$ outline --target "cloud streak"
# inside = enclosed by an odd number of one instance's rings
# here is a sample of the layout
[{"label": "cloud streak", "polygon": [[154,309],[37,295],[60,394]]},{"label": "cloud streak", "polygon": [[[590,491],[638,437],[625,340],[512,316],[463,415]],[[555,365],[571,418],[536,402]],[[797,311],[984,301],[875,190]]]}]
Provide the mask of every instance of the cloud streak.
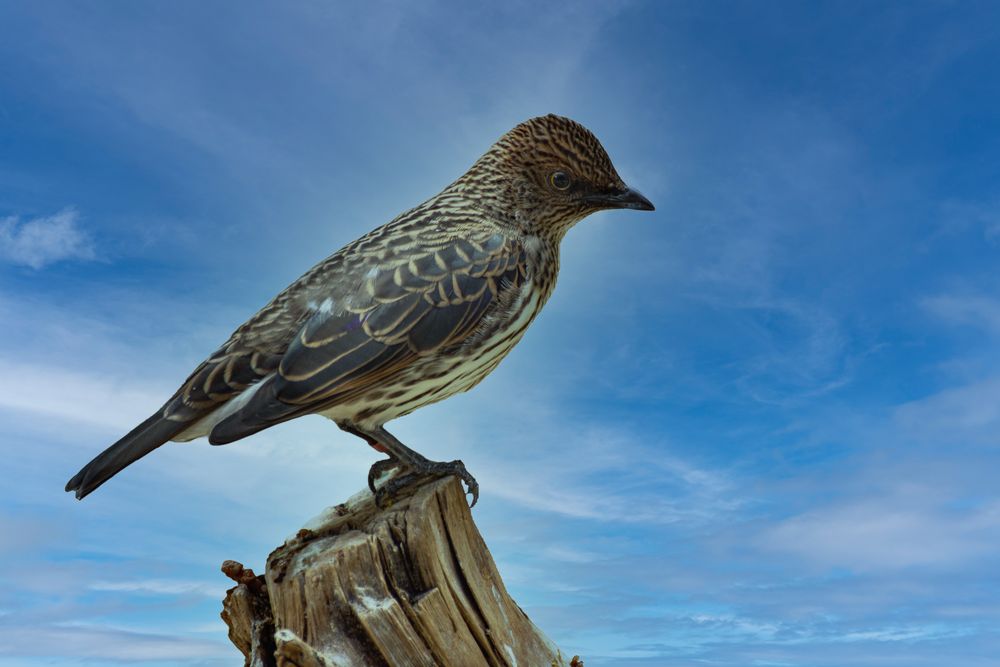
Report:
[{"label": "cloud streak", "polygon": [[901,497],[881,497],[818,509],[779,523],[762,534],[758,543],[763,549],[793,555],[822,568],[841,568],[860,572],[894,570],[901,571],[910,568],[948,568],[970,564],[997,555],[997,544],[1000,540],[1000,503],[991,503],[983,507],[948,511],[942,507],[928,506],[926,499],[914,494],[906,494]]},{"label": "cloud streak", "polygon": [[32,218],[22,221],[17,215],[0,219],[0,258],[12,264],[27,266],[37,270],[57,262],[75,260],[93,260],[96,256],[92,238],[79,226],[79,214],[74,208],[66,208],[52,215]]}]

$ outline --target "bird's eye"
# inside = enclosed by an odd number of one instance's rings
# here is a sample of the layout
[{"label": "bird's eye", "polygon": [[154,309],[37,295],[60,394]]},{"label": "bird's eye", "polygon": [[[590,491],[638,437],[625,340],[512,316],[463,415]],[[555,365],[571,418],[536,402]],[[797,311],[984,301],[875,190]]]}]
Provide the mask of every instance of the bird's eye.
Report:
[{"label": "bird's eye", "polygon": [[568,174],[562,171],[556,171],[550,175],[550,182],[552,186],[558,190],[567,190],[571,184],[571,180]]}]

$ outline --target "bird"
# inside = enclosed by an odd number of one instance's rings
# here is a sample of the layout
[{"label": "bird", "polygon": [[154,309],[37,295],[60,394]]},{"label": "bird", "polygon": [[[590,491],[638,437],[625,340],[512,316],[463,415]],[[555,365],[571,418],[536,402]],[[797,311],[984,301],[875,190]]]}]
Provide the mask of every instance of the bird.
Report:
[{"label": "bird", "polygon": [[[568,230],[590,214],[607,209],[655,210],[650,200],[624,183],[598,138],[581,123],[553,113],[523,121],[498,139],[464,174],[433,197],[343,247],[308,270],[232,333],[228,340],[197,367],[161,408],[85,465],[64,487],[81,500],[129,465],[170,441],[184,442],[206,436],[212,445],[228,444],[306,414],[321,414],[388,457],[374,463],[367,480],[373,493],[390,493],[421,478],[455,475],[462,479],[475,506],[480,488],[461,460],[442,462],[429,460],[385,430],[385,423],[472,388],[489,374],[521,339],[553,292],[559,270],[560,244]],[[376,479],[395,467],[401,473],[376,489]]]}]

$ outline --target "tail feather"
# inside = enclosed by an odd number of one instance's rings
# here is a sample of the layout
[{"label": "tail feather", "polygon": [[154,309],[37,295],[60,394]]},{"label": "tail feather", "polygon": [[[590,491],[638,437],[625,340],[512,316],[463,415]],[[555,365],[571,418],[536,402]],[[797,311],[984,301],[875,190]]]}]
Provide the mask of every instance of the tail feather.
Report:
[{"label": "tail feather", "polygon": [[76,498],[80,500],[123,469],[165,443],[190,424],[189,423],[170,421],[162,417],[162,412],[158,411],[96,457],[80,470],[67,484],[65,488],[66,492],[75,492]]},{"label": "tail feather", "polygon": [[307,413],[315,409],[315,406],[303,405],[291,405],[283,402],[278,396],[278,389],[273,376],[255,386],[246,402],[237,410],[223,419],[213,427],[209,435],[209,442],[213,445],[222,445],[230,443]]}]

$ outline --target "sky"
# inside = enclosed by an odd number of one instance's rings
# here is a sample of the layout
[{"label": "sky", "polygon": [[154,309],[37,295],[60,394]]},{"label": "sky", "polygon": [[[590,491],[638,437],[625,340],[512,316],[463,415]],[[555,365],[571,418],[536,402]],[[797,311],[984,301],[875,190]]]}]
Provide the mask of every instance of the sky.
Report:
[{"label": "sky", "polygon": [[199,441],[162,447],[79,503],[61,489],[79,467],[162,404],[194,366],[281,288],[340,246],[440,191],[518,121],[552,111],[581,121],[602,140],[623,178],[657,204],[656,213],[602,212],[580,223],[564,240],[560,285],[511,357],[477,388],[390,424],[397,437],[433,459],[462,458],[483,487],[474,515],[513,597],[565,653],[584,656],[587,666],[935,667],[1000,665],[1000,273],[1000,6],[987,2],[234,3],[53,2],[0,5],[0,667],[127,665],[220,667],[240,660],[217,614],[228,582],[218,569],[230,557],[260,571],[269,551],[311,517],[359,490],[377,453],[318,416],[299,419],[222,448]]}]

